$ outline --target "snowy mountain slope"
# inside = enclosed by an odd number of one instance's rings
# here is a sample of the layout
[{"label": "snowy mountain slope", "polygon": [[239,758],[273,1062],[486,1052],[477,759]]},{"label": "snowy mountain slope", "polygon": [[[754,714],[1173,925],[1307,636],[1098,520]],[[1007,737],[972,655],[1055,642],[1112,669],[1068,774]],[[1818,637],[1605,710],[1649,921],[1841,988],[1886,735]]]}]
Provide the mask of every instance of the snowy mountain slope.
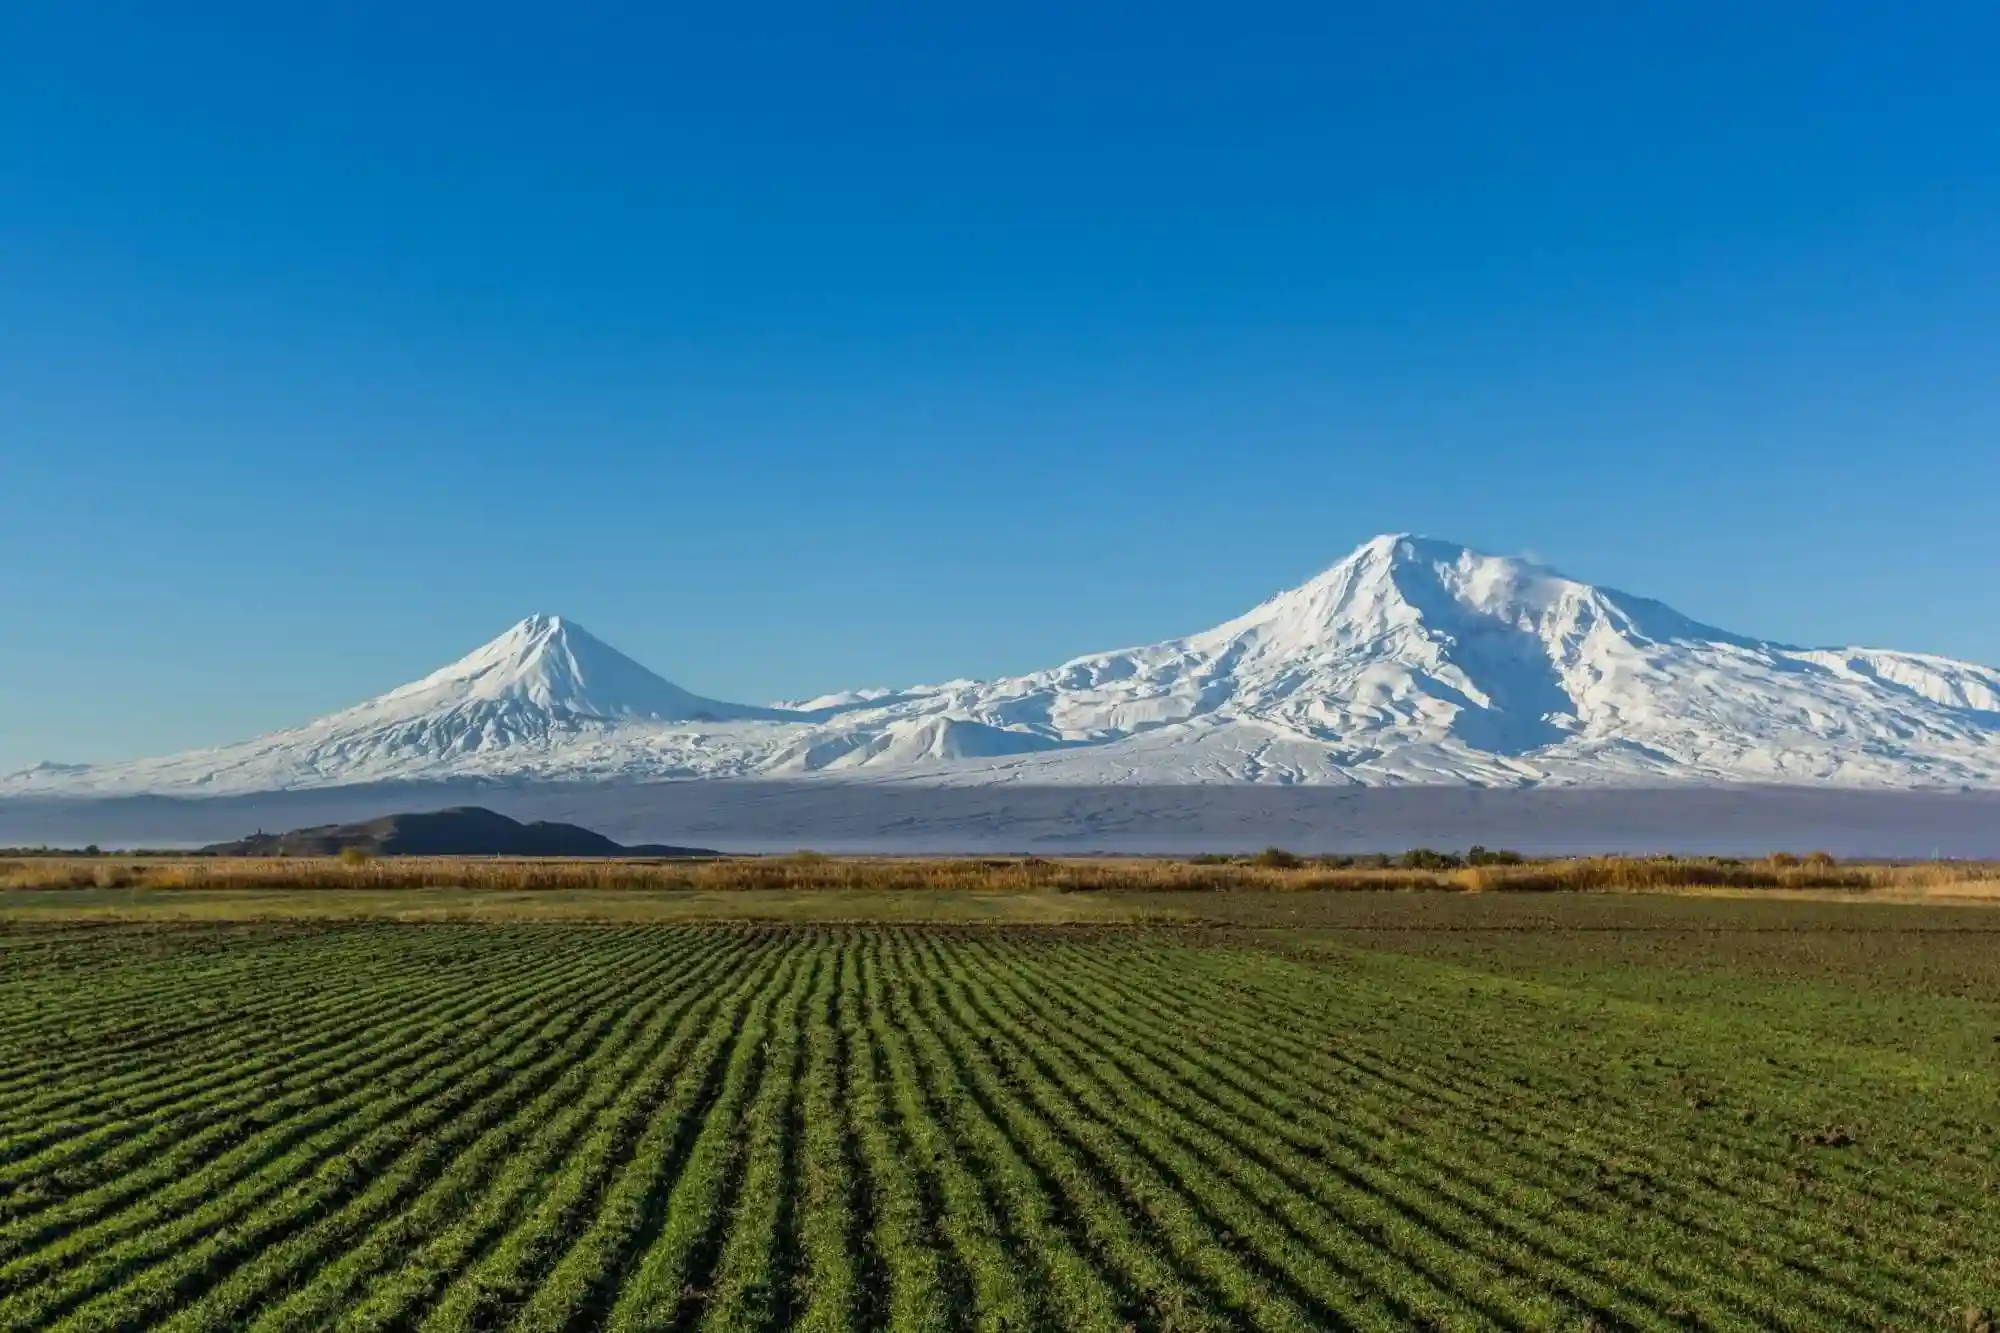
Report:
[{"label": "snowy mountain slope", "polygon": [[38,790],[82,784],[93,790],[206,792],[272,790],[389,778],[565,769],[570,754],[591,755],[602,742],[661,727],[785,716],[781,712],[709,700],[680,689],[561,617],[532,616],[466,656],[427,677],[306,725],[243,743],[113,766],[42,766],[0,787]]},{"label": "snowy mountain slope", "polygon": [[674,685],[559,616],[537,616],[528,617],[474,652],[427,677],[332,718],[328,722],[371,715],[424,718],[485,704],[496,717],[676,721],[778,716],[774,711],[701,698]]},{"label": "snowy mountain slope", "polygon": [[563,779],[783,776],[963,783],[1551,783],[1699,781],[1827,782],[1897,786],[2000,786],[2000,670],[1947,659],[1871,649],[1798,649],[1704,626],[1659,603],[1571,580],[1535,564],[1398,534],[1372,540],[1318,576],[1217,627],[1183,639],[1084,657],[1018,678],[830,694],[788,706],[753,708],[691,696],[563,621],[535,617],[434,676],[303,728],[235,746],[125,765],[45,767],[0,782],[0,792],[236,791],[445,776]]},{"label": "snowy mountain slope", "polygon": [[1078,747],[938,775],[953,780],[1132,782],[1158,781],[1571,782],[1603,778],[1989,784],[2000,774],[2000,713],[1992,709],[2000,672],[1967,663],[1873,650],[1807,651],[1745,638],[1695,622],[1656,602],[1582,584],[1519,560],[1484,556],[1447,543],[1400,536],[1377,538],[1314,579],[1209,632],[1157,645],[1089,656],[1018,679],[949,687],[875,715],[850,712],[840,720],[852,732],[922,709]]}]

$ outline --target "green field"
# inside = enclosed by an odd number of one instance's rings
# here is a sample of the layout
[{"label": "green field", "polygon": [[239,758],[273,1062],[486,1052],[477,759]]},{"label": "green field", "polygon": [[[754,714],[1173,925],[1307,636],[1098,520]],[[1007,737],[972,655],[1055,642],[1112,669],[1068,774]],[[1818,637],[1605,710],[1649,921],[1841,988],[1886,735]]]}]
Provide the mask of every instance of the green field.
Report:
[{"label": "green field", "polygon": [[12,920],[0,937],[0,1329],[483,1329],[1968,1328],[2000,1296],[2000,915],[1980,908],[1351,894],[1178,924],[1156,903],[1133,925]]}]

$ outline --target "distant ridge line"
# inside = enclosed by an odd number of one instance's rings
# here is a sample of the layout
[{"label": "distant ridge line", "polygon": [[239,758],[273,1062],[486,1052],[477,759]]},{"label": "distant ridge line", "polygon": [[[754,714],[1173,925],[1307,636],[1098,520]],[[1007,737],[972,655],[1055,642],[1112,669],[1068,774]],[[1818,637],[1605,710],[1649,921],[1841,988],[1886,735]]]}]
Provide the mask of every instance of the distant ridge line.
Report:
[{"label": "distant ridge line", "polygon": [[245,742],[130,763],[40,766],[0,780],[0,795],[216,794],[321,788],[389,781],[634,782],[762,778],[960,785],[1101,786],[1306,785],[1528,787],[1752,783],[1912,789],[2000,789],[2000,669],[1933,656],[1869,648],[1804,648],[1717,629],[1652,600],[1571,579],[1543,565],[1406,533],[1377,536],[1314,577],[1211,629],[1181,638],[1084,656],[1019,677],[831,693],[792,705],[751,706],[697,695],[666,680],[559,615],[531,615],[475,651],[415,682],[309,724]]}]

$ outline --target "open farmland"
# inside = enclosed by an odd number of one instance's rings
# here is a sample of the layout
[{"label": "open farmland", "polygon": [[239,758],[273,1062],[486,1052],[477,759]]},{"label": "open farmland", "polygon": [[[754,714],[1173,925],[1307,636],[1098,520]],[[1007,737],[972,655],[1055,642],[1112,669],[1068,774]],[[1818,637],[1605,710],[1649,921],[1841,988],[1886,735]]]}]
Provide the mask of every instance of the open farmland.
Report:
[{"label": "open farmland", "polygon": [[1276,896],[1236,923],[1108,925],[13,920],[0,941],[0,1329],[1370,1328],[1964,1328],[2000,1298],[2000,919],[1985,909],[1651,899],[1345,894]]}]

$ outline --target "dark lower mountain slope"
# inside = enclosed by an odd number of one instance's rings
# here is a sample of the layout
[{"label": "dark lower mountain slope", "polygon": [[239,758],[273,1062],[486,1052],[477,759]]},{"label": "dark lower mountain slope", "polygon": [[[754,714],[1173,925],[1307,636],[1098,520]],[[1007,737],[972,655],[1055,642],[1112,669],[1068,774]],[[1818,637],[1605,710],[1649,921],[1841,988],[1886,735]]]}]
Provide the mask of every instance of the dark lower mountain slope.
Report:
[{"label": "dark lower mountain slope", "polygon": [[354,848],[376,856],[698,857],[717,854],[708,849],[647,844],[628,847],[581,826],[552,822],[523,823],[482,807],[457,807],[431,812],[395,814],[360,823],[319,826],[272,834],[263,833],[203,848],[203,853],[227,856],[328,856]]}]

